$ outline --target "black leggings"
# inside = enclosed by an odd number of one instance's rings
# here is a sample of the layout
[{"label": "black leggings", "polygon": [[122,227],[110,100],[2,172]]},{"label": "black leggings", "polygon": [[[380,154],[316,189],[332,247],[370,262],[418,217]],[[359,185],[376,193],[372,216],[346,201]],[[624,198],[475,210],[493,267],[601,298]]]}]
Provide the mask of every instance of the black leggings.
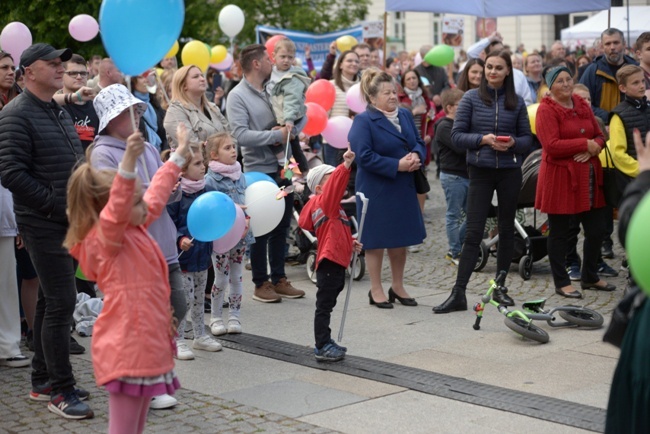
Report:
[{"label": "black leggings", "polygon": [[517,208],[517,202],[522,180],[522,173],[520,168],[504,169],[491,169],[475,167],[470,165],[468,169],[470,182],[467,200],[467,215],[466,234],[459,262],[457,279],[453,290],[464,291],[478,259],[479,247],[482,240],[486,222],[494,191],[496,191],[498,200],[498,218],[499,240],[497,254],[497,271],[508,271],[512,260],[514,249],[514,221]]}]

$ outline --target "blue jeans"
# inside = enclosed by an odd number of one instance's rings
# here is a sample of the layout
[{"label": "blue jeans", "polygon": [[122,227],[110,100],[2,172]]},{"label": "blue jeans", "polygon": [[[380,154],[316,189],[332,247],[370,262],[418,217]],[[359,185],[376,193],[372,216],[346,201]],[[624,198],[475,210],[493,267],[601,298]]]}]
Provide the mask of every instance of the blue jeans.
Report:
[{"label": "blue jeans", "polygon": [[70,361],[69,347],[70,343],[70,327],[76,300],[75,274],[73,259],[62,245],[67,231],[67,226],[53,227],[52,225],[32,226],[20,225],[19,230],[40,280],[34,323],[34,356],[32,360],[32,386],[39,386],[51,380],[53,394],[73,389],[75,382]]},{"label": "blue jeans", "polygon": [[447,205],[446,216],[446,230],[449,246],[449,250],[453,257],[459,257],[465,236],[466,224],[465,216],[467,208],[467,198],[469,187],[469,179],[456,175],[441,172],[440,177],[441,184],[444,192]]}]

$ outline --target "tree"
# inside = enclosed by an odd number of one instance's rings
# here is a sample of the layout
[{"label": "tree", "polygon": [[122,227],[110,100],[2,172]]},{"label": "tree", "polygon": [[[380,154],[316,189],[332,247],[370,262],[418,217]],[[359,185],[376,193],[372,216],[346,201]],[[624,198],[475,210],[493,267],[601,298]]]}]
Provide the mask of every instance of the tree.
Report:
[{"label": "tree", "polygon": [[24,23],[31,31],[33,42],[47,42],[56,48],[69,47],[76,53],[80,54],[88,60],[93,54],[106,55],[99,36],[88,42],[78,42],[69,35],[68,26],[70,19],[79,14],[87,14],[98,18],[101,0],[85,0],[81,2],[66,0],[33,0],[29,1],[19,0],[2,0],[2,7],[4,16],[0,22],[0,28],[12,21],[18,21]]},{"label": "tree", "polygon": [[[367,15],[369,0],[185,0],[186,13],[184,26],[181,34],[182,38],[198,39],[211,45],[219,43],[229,44],[228,38],[219,30],[218,19],[219,12],[226,4],[235,4],[242,9],[246,18],[244,28],[236,38],[237,45],[245,45],[255,41],[255,25],[262,24],[280,28],[321,33],[336,30],[350,26]],[[2,0],[2,8],[4,16],[0,22],[0,28],[12,21],[22,22],[30,29],[34,42],[48,42],[57,48],[67,47],[87,58],[94,54],[106,55],[99,35],[91,41],[83,43],[73,39],[68,32],[68,24],[71,18],[82,13],[88,14],[99,20],[99,12],[102,0],[73,1],[69,0]]]},{"label": "tree", "polygon": [[246,18],[244,28],[236,38],[238,44],[243,45],[255,42],[255,26],[261,24],[286,29],[323,33],[349,27],[359,20],[363,20],[367,14],[370,0],[247,0],[186,0],[186,10],[185,25],[182,32],[182,36],[201,40],[211,45],[218,43],[228,43],[228,37],[220,31],[218,23],[218,14],[222,7],[228,4],[235,4],[242,9]]}]

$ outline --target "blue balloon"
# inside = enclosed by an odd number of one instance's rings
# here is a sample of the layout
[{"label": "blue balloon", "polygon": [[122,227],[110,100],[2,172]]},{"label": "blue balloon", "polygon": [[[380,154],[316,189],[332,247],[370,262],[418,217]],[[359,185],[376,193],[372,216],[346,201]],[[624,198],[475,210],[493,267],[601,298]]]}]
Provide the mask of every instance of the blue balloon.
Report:
[{"label": "blue balloon", "polygon": [[231,229],[234,224],[236,216],[235,204],[229,196],[221,192],[211,191],[200,195],[191,205],[188,212],[187,221],[188,228],[190,233],[195,240],[206,242],[213,241],[223,236]]},{"label": "blue balloon", "polygon": [[247,187],[258,181],[269,181],[275,184],[277,184],[274,179],[273,179],[269,176],[263,173],[259,172],[247,172],[245,173],[244,174],[245,178]]},{"label": "blue balloon", "polygon": [[155,65],[165,56],[179,36],[183,25],[185,8],[183,0],[104,0],[101,5],[99,15],[100,32],[104,47],[115,64],[123,73],[133,76],[138,76]]}]

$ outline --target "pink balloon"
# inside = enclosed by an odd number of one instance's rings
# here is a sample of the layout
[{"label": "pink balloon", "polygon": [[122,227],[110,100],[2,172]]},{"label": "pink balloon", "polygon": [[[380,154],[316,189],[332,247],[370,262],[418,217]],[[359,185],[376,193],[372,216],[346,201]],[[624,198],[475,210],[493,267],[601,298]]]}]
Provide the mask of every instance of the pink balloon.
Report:
[{"label": "pink balloon", "polygon": [[231,53],[227,53],[226,57],[222,62],[209,65],[212,67],[219,70],[228,70],[231,66],[233,63],[233,57]]},{"label": "pink balloon", "polygon": [[68,26],[70,35],[77,41],[86,42],[94,38],[99,33],[99,26],[94,17],[86,14],[80,14],[71,19]]},{"label": "pink balloon", "polygon": [[237,245],[242,238],[246,225],[246,221],[244,213],[241,207],[236,205],[236,214],[235,221],[231,229],[223,236],[213,241],[213,252],[220,254],[228,252]]},{"label": "pink balloon", "polygon": [[31,45],[32,45],[32,36],[28,27],[24,24],[20,22],[11,22],[5,26],[0,34],[0,47],[5,51],[9,53],[13,58],[15,66],[19,66],[20,61],[20,57],[23,51]]},{"label": "pink balloon", "polygon": [[357,113],[361,113],[366,110],[367,102],[362,98],[361,93],[360,84],[358,83],[350,87],[346,94],[346,101],[349,109]]},{"label": "pink balloon", "polygon": [[352,125],[352,119],[345,116],[335,116],[329,119],[326,127],[321,134],[326,141],[332,146],[338,149],[347,149],[348,145],[348,135]]}]

